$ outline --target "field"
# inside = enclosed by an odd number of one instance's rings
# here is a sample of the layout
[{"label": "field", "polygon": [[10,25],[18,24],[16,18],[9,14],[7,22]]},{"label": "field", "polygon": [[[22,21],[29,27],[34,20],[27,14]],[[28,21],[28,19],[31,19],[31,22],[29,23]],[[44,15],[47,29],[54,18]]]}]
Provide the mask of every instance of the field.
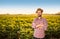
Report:
[{"label": "field", "polygon": [[[21,15],[23,14],[13,15],[8,14],[2,15],[1,13],[0,18],[0,39],[19,39],[17,38],[26,39],[33,39],[33,31],[34,31],[31,26],[32,26],[32,23],[33,19],[37,16],[35,14],[29,15]],[[46,14],[48,15],[43,15],[43,17],[47,19],[48,23],[48,30],[44,33],[46,33],[46,39],[50,39],[53,38],[51,39],[58,38],[56,39],[60,38],[60,15],[50,15]]]}]

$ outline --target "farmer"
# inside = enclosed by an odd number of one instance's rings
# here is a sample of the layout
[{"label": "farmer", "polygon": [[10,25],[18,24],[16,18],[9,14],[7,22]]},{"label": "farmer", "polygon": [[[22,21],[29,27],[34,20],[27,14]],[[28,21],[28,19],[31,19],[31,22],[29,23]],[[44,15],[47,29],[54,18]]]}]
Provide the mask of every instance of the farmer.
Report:
[{"label": "farmer", "polygon": [[47,21],[46,19],[42,17],[43,10],[40,8],[39,7],[36,11],[37,17],[33,20],[32,25],[33,30],[34,29],[33,39],[44,39],[45,35],[45,31],[47,30],[47,24],[48,26]]}]

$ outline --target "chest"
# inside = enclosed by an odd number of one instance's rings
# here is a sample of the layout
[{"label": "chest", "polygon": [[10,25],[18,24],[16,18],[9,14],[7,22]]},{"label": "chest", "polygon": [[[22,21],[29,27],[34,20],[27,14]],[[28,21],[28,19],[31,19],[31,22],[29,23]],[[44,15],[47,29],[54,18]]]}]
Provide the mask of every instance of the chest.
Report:
[{"label": "chest", "polygon": [[36,24],[40,24],[45,22],[43,20],[39,20],[39,19],[35,21]]}]

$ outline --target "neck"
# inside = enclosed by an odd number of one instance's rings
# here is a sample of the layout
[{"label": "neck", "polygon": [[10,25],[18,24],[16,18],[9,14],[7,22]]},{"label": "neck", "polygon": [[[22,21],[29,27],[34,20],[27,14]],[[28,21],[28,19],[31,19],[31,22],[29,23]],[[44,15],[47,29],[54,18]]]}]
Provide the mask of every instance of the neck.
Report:
[{"label": "neck", "polygon": [[38,19],[41,19],[43,17],[38,17]]}]

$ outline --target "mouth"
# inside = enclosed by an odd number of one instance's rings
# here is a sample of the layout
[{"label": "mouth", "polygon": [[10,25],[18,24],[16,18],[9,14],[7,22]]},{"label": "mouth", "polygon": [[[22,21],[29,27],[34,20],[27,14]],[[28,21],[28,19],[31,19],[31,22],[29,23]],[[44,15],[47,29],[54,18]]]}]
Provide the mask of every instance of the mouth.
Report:
[{"label": "mouth", "polygon": [[40,17],[41,17],[41,15],[37,16]]}]

